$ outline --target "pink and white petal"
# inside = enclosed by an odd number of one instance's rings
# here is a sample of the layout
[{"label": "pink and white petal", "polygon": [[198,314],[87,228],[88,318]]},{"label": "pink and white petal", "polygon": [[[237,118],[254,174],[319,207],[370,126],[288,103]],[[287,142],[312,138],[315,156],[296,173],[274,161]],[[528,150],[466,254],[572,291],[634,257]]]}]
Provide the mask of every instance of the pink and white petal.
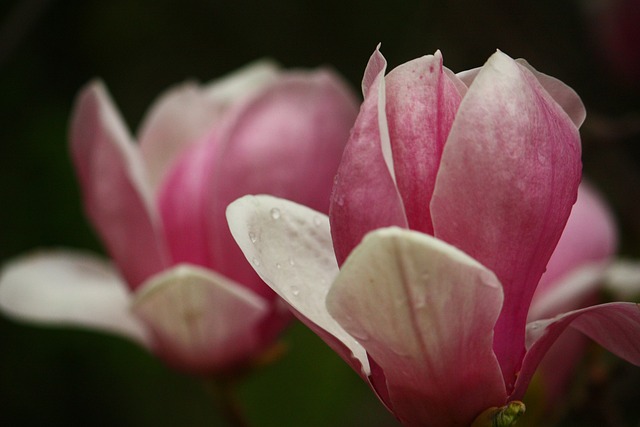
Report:
[{"label": "pink and white petal", "polygon": [[[613,215],[605,202],[595,189],[586,182],[582,182],[579,187],[577,200],[573,207],[565,228],[537,288],[534,299],[557,285],[562,277],[584,264],[607,261],[612,257],[616,250],[617,244],[617,232]],[[575,306],[561,311],[562,312],[580,308]],[[552,315],[561,313],[557,312]]]},{"label": "pink and white petal", "polygon": [[169,167],[182,152],[191,145],[201,141],[216,125],[233,104],[239,102],[276,78],[278,69],[276,65],[268,61],[260,61],[249,65],[227,76],[202,86],[195,82],[187,82],[169,89],[157,99],[143,121],[138,135],[142,154],[147,170],[150,185],[154,192],[158,189]]},{"label": "pink and white petal", "polygon": [[174,367],[188,372],[203,374],[218,373],[240,366],[248,361],[264,345],[260,333],[260,323],[269,312],[269,306],[266,301],[243,287],[214,272],[186,264],[181,264],[153,277],[138,290],[131,310],[145,323],[152,335],[154,352]]},{"label": "pink and white petal", "polygon": [[[370,59],[364,74],[363,87],[366,91],[365,98],[343,154],[336,178],[331,198],[330,217],[333,242],[338,263],[342,264],[352,249],[359,244],[366,233],[378,228],[395,225],[407,228],[407,222],[400,194],[396,186],[385,109],[385,80],[384,76],[386,61],[377,48]],[[372,201],[376,202],[376,209],[371,209]]]},{"label": "pink and white petal", "polygon": [[497,52],[488,61],[474,80],[461,104],[445,147],[431,205],[435,236],[463,250],[495,273],[504,287],[505,301],[496,329],[494,348],[502,366],[507,388],[511,390],[524,353],[524,338],[527,313],[531,298],[562,232],[576,197],[581,171],[579,134],[575,125],[529,71],[501,52]]},{"label": "pink and white petal", "polygon": [[576,127],[580,127],[586,118],[586,110],[578,94],[571,88],[561,81],[553,77],[540,72],[530,65],[526,60],[520,58],[515,60],[519,65],[529,70],[537,78],[540,83],[551,96],[563,109],[572,120]]},{"label": "pink and white petal", "polygon": [[456,248],[425,234],[392,227],[371,232],[346,260],[327,297],[327,309],[346,331],[356,338],[385,374],[391,409],[405,426],[469,425],[488,407],[505,405],[506,392],[499,364],[492,349],[493,329],[502,304],[501,286],[494,274]]},{"label": "pink and white petal", "polygon": [[121,335],[143,346],[148,348],[148,338],[144,327],[129,310],[131,298],[126,286],[111,264],[100,258],[86,253],[68,250],[56,250],[37,252],[8,262],[3,268],[0,278],[0,308],[4,314],[13,319],[44,325],[61,326],[71,326],[97,330]]},{"label": "pink and white petal", "polygon": [[77,98],[71,122],[70,149],[81,187],[85,210],[130,287],[135,288],[150,276],[167,266],[166,248],[158,216],[153,203],[142,162],[120,116],[102,83],[95,81],[87,85]]},{"label": "pink and white petal", "polygon": [[386,112],[393,156],[395,175],[398,189],[402,197],[409,228],[433,235],[433,229],[429,207],[444,145],[462,97],[452,80],[456,76],[450,77],[445,74],[440,51],[435,54],[422,57],[406,63],[392,70],[386,77]]},{"label": "pink and white petal", "polygon": [[332,246],[328,218],[324,215],[301,205],[285,200],[264,195],[242,197],[229,205],[227,212],[229,227],[233,236],[246,257],[263,280],[292,308],[295,315],[315,332],[355,370],[365,379],[370,373],[366,354],[358,342],[340,327],[328,312],[325,303],[327,292],[339,272]]},{"label": "pink and white petal", "polygon": [[518,375],[515,390],[510,398],[518,400],[522,398],[535,371],[543,357],[552,345],[569,326],[580,331],[608,350],[631,363],[640,366],[640,312],[640,305],[633,303],[618,302],[599,305],[565,313],[554,318],[532,322],[527,325],[527,352],[522,364],[522,368]]},{"label": "pink and white petal", "polygon": [[210,166],[212,192],[204,201],[209,218],[205,231],[212,247],[209,266],[220,273],[250,287],[256,292],[266,297],[274,297],[273,292],[261,282],[246,262],[230,234],[224,214],[227,205],[239,197],[249,194],[268,194],[289,199],[322,212],[328,212],[333,179],[357,112],[357,102],[350,88],[331,70],[319,70],[312,72],[292,72],[281,75],[278,80],[251,99],[229,117],[220,133],[220,150]]}]

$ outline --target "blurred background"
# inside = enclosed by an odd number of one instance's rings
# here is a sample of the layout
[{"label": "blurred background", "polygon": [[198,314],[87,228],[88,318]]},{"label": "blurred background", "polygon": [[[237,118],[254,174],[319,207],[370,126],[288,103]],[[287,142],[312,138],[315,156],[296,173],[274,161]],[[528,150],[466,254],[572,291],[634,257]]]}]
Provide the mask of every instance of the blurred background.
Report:
[{"label": "blurred background", "polygon": [[[621,255],[640,258],[640,0],[540,0],[536,1],[490,0],[404,0],[393,2],[381,0],[180,0],[66,0],[3,0],[0,4],[0,232],[0,262],[37,248],[68,247],[104,251],[82,213],[81,202],[67,150],[67,128],[71,106],[78,89],[96,75],[105,81],[131,129],[135,130],[148,106],[166,87],[187,79],[210,80],[260,57],[271,57],[287,67],[332,66],[358,91],[365,64],[379,41],[391,68],[408,60],[441,49],[446,66],[457,72],[479,66],[497,49],[528,60],[537,69],[565,81],[581,95],[589,115],[582,129],[584,172],[611,203],[621,229]],[[0,426],[225,426],[198,381],[170,370],[140,348],[122,339],[92,332],[27,326],[0,317]],[[315,335],[296,323],[282,338],[290,349],[282,359],[243,382],[239,392],[252,424],[258,427],[283,426],[398,426],[362,381]],[[593,348],[575,389],[553,421],[560,426],[640,426],[640,370]]]}]

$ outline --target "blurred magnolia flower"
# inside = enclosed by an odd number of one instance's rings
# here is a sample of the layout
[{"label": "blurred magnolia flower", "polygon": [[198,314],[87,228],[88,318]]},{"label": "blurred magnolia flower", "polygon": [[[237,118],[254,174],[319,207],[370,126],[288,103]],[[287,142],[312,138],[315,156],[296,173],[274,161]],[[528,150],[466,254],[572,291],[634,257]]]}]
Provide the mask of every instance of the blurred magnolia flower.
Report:
[{"label": "blurred magnolia flower", "polygon": [[5,314],[17,319],[52,324],[69,324],[111,331],[131,338],[180,370],[201,374],[225,374],[251,363],[270,347],[291,316],[276,295],[258,278],[235,244],[224,219],[226,204],[245,194],[265,192],[291,198],[327,213],[332,181],[357,111],[357,100],[338,76],[328,70],[280,72],[272,63],[260,62],[209,85],[186,83],[167,91],[152,107],[142,125],[135,143],[101,81],[88,84],[79,94],[71,122],[71,152],[81,186],[85,210],[111,256],[112,263],[87,253],[59,250],[34,254],[6,264],[0,283],[0,306]]},{"label": "blurred magnolia flower", "polygon": [[406,426],[511,425],[523,410],[521,401],[533,374],[549,347],[569,327],[575,328],[627,360],[639,364],[640,309],[633,303],[616,303],[590,307],[526,324],[532,297],[559,240],[577,195],[581,172],[579,126],[586,115],[578,95],[561,82],[497,51],[482,68],[455,75],[443,66],[440,52],[402,64],[385,76],[386,61],[377,49],[370,59],[363,80],[364,101],[344,153],[334,186],[330,217],[298,204],[269,196],[246,196],[231,204],[226,212],[232,234],[260,276],[290,304],[294,312],[350,364],[370,385],[391,412]]},{"label": "blurred magnolia flower", "polygon": [[[577,200],[573,207],[565,228],[543,275],[535,291],[528,314],[528,322],[553,317],[572,310],[580,309],[599,302],[601,290],[611,270],[617,263],[613,258],[617,247],[617,232],[613,216],[604,200],[590,184],[583,182],[579,187]],[[567,401],[563,399],[588,344],[586,337],[576,330],[570,329],[563,333],[546,354],[537,372],[539,383],[537,390],[541,392],[544,406],[541,410],[545,412],[552,411]]]}]

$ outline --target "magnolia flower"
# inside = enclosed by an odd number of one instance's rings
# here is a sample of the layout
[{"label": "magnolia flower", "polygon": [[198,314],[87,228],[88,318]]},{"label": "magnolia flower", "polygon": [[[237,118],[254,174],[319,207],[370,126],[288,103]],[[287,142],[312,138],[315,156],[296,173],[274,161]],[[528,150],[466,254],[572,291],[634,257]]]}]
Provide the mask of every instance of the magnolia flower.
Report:
[{"label": "magnolia flower", "polygon": [[296,203],[268,196],[246,196],[231,204],[226,212],[232,234],[261,277],[293,308],[294,313],[346,360],[370,385],[390,411],[406,426],[439,426],[508,425],[522,410],[521,401],[535,370],[548,348],[569,327],[579,330],[622,357],[640,364],[640,311],[634,303],[617,303],[590,307],[526,324],[532,296],[560,237],[577,194],[581,173],[579,127],[586,113],[578,96],[563,83],[497,51],[483,67],[457,76],[443,67],[440,52],[405,63],[385,76],[386,60],[376,49],[369,62],[363,80],[364,99],[335,181],[330,217]]},{"label": "magnolia flower", "polygon": [[81,186],[86,211],[112,258],[112,263],[92,255],[68,251],[45,252],[21,258],[5,266],[0,284],[0,304],[5,314],[22,320],[86,326],[122,334],[145,346],[175,368],[196,374],[225,374],[252,361],[269,347],[291,316],[276,295],[257,276],[234,243],[224,216],[227,203],[245,194],[259,192],[275,193],[328,212],[331,182],[357,112],[357,100],[341,80],[329,70],[279,72],[273,64],[260,63],[205,87],[190,82],[169,90],[155,103],[142,125],[135,144],[102,83],[89,83],[78,96],[71,124],[71,152]]}]

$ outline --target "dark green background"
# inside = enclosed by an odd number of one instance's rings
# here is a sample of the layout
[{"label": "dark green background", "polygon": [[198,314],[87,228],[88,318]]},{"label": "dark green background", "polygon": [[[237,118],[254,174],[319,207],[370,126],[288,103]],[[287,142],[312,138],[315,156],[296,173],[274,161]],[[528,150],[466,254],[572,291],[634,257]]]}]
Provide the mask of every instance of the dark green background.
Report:
[{"label": "dark green background", "polygon": [[[104,1],[6,0],[0,3],[0,256],[1,262],[35,248],[64,246],[103,251],[83,216],[75,177],[68,158],[66,135],[71,104],[78,89],[95,75],[104,79],[132,130],[160,90],[190,77],[206,81],[261,57],[272,57],[288,67],[333,66],[357,89],[368,58],[379,41],[391,67],[441,48],[447,66],[455,71],[480,66],[497,47],[513,57],[523,57],[540,70],[566,81],[583,97],[589,116],[583,128],[585,172],[603,191],[612,204],[622,227],[622,253],[631,256],[640,256],[640,142],[637,119],[618,120],[640,110],[640,84],[635,79],[624,81],[612,72],[584,15],[584,1],[489,1],[275,0],[108,0]],[[223,426],[198,381],[171,371],[136,346],[115,337],[83,331],[28,327],[0,317],[0,426]],[[280,362],[255,374],[239,390],[249,417],[256,427],[397,426],[361,380],[334,353],[305,328],[297,324],[283,337],[291,349]],[[595,351],[595,367],[586,368],[572,408],[560,425],[638,425],[638,370]]]}]

